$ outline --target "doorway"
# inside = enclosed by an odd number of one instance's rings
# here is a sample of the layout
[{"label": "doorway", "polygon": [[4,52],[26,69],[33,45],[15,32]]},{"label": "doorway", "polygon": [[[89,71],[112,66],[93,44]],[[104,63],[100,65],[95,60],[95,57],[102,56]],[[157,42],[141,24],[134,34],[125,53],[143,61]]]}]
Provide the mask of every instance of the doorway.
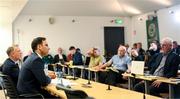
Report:
[{"label": "doorway", "polygon": [[105,56],[107,60],[108,61],[113,55],[117,54],[117,50],[120,44],[124,45],[124,27],[104,27],[104,40],[105,52]]}]

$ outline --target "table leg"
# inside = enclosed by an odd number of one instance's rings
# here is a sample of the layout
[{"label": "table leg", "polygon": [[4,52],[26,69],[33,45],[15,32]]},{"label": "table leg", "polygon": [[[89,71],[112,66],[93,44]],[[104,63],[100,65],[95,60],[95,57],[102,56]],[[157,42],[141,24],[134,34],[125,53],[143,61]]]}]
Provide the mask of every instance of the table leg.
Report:
[{"label": "table leg", "polygon": [[174,89],[173,91],[174,87],[172,84],[169,84],[169,99],[173,99],[174,97]]},{"label": "table leg", "polygon": [[144,79],[145,84],[144,82],[145,86],[145,93],[148,94],[149,94],[149,81],[145,80]]}]

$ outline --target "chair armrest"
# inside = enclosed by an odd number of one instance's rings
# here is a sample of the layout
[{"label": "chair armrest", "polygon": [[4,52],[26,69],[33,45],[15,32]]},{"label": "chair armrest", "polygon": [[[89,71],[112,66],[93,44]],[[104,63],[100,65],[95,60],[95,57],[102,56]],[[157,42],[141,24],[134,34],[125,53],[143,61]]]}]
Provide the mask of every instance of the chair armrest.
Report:
[{"label": "chair armrest", "polygon": [[32,97],[39,96],[43,98],[41,99],[44,99],[44,96],[42,94],[38,93],[31,93],[27,94],[21,94],[18,96],[23,97]]}]

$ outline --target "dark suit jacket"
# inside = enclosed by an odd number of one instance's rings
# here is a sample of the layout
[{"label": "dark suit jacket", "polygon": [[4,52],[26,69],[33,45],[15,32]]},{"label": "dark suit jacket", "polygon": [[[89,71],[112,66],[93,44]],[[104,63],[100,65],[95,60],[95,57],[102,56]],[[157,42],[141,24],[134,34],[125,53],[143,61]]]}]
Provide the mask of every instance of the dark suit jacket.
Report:
[{"label": "dark suit jacket", "polygon": [[80,52],[76,52],[73,56],[73,65],[83,65],[83,63],[82,54]]},{"label": "dark suit jacket", "polygon": [[58,54],[54,56],[54,63],[62,62],[60,63],[64,64],[64,62],[67,62],[67,59],[65,55],[63,54],[62,53],[63,60],[61,60],[59,59],[59,55]]},{"label": "dark suit jacket", "polygon": [[17,87],[17,88],[20,94],[21,93],[27,93],[40,92],[41,90],[41,86],[45,86],[49,84],[51,81],[51,79],[47,76],[45,75],[44,70],[44,63],[42,59],[35,53],[34,53],[28,57],[26,61],[22,64],[21,70],[19,76]]},{"label": "dark suit jacket", "polygon": [[173,51],[174,52],[178,55],[180,55],[180,47],[176,48],[174,48]]},{"label": "dark suit jacket", "polygon": [[2,69],[2,73],[10,76],[16,87],[17,84],[19,72],[19,67],[17,63],[16,65],[14,61],[13,61],[9,58],[7,59],[6,59],[3,65],[1,66],[3,66]]},{"label": "dark suit jacket", "polygon": [[139,57],[143,60],[144,60],[145,54],[145,50],[141,48],[140,48],[138,52],[139,56],[137,57]]},{"label": "dark suit jacket", "polygon": [[[166,61],[165,60],[164,71],[164,77],[170,78],[171,77],[176,77],[177,75],[178,68],[179,62],[178,55],[171,51],[168,55]],[[162,59],[163,55],[162,53],[159,53],[156,58],[153,65],[151,71],[150,69],[150,74],[153,74],[158,67]]]}]

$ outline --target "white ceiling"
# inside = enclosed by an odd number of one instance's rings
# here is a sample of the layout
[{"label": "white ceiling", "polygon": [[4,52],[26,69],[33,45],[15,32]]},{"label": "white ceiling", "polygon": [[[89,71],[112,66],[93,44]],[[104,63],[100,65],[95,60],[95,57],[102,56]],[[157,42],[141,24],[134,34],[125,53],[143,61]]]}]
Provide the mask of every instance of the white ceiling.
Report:
[{"label": "white ceiling", "polygon": [[153,11],[164,8],[179,4],[180,4],[180,0],[29,0],[25,7],[24,8],[21,13],[23,15],[49,15],[68,16],[131,16],[139,14]]},{"label": "white ceiling", "polygon": [[12,22],[16,17],[24,6],[26,4],[27,0],[0,0],[0,24],[7,22]]}]

